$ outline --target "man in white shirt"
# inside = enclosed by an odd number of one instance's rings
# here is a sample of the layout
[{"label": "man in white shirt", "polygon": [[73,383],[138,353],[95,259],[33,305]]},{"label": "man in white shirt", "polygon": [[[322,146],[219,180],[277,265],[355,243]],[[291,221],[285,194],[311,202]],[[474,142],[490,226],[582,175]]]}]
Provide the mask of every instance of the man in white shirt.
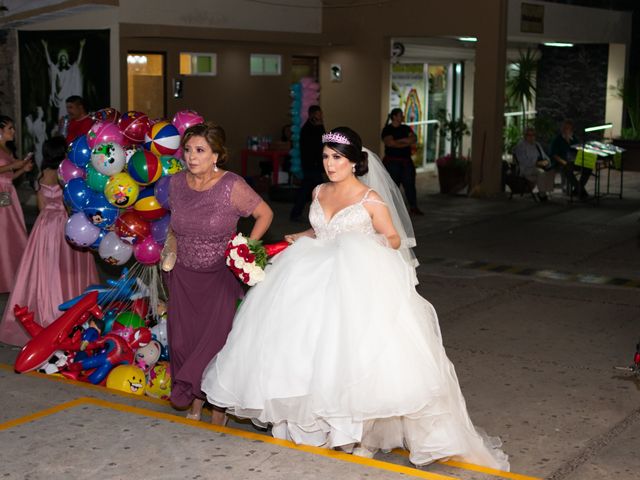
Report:
[{"label": "man in white shirt", "polygon": [[547,201],[548,197],[548,192],[552,191],[554,187],[555,171],[552,167],[551,163],[543,148],[536,140],[536,135],[534,127],[528,127],[525,131],[524,138],[516,146],[513,150],[513,153],[516,158],[520,168],[520,175],[526,178],[537,186],[538,196],[541,202]]}]

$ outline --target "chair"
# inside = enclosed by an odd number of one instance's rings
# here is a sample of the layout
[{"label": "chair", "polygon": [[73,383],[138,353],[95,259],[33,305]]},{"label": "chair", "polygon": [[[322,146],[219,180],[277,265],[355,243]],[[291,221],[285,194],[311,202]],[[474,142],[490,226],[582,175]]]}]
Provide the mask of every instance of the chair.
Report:
[{"label": "chair", "polygon": [[514,194],[518,194],[522,196],[525,194],[530,194],[535,203],[538,199],[534,193],[535,183],[522,176],[520,172],[520,166],[515,154],[514,153],[512,162],[508,166],[504,176],[504,184],[509,187],[510,193],[509,199],[512,199]]}]

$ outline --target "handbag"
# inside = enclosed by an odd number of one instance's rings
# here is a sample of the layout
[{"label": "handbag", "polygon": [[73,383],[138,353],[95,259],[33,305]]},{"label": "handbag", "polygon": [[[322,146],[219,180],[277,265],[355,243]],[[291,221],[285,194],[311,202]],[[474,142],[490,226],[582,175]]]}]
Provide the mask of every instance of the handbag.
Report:
[{"label": "handbag", "polygon": [[7,191],[0,191],[0,207],[6,207],[11,206],[12,203],[11,192]]}]

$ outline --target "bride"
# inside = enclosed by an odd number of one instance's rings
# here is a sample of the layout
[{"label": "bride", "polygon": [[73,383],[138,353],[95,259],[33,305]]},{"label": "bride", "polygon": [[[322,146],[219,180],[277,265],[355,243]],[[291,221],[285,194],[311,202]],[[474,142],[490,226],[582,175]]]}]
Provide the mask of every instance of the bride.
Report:
[{"label": "bride", "polygon": [[312,229],[285,237],[293,245],[277,256],[267,270],[266,280],[252,288],[237,312],[227,343],[205,370],[201,386],[209,401],[236,416],[249,418],[262,427],[271,424],[274,437],[309,445],[343,449],[370,458],[379,449],[408,448],[412,464],[423,465],[447,457],[508,471],[508,458],[499,448],[499,440],[478,433],[470,420],[453,366],[445,354],[435,309],[416,292],[415,258],[409,249],[416,244],[409,218],[399,193],[376,155],[363,150],[359,135],[351,129],[341,126],[324,135],[323,163],[330,181],[315,188],[309,216]]}]

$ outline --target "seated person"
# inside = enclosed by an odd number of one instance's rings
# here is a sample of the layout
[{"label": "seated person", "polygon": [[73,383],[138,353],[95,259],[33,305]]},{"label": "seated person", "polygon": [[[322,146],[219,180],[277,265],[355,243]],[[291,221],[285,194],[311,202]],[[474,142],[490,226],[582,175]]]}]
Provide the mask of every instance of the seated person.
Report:
[{"label": "seated person", "polygon": [[521,175],[531,182],[537,187],[538,197],[542,203],[548,200],[548,193],[552,191],[554,187],[555,170],[552,169],[551,163],[543,148],[536,140],[536,135],[534,127],[528,127],[525,131],[524,138],[513,148],[513,153],[519,165]]},{"label": "seated person", "polygon": [[[565,120],[562,124],[560,132],[551,143],[550,154],[553,166],[564,175],[571,189],[571,195],[579,196],[581,198],[589,198],[585,186],[592,172],[591,169],[574,165],[575,156],[572,150],[571,146],[578,143],[574,135],[573,121]],[[575,178],[575,172],[580,170],[580,182]]]}]

